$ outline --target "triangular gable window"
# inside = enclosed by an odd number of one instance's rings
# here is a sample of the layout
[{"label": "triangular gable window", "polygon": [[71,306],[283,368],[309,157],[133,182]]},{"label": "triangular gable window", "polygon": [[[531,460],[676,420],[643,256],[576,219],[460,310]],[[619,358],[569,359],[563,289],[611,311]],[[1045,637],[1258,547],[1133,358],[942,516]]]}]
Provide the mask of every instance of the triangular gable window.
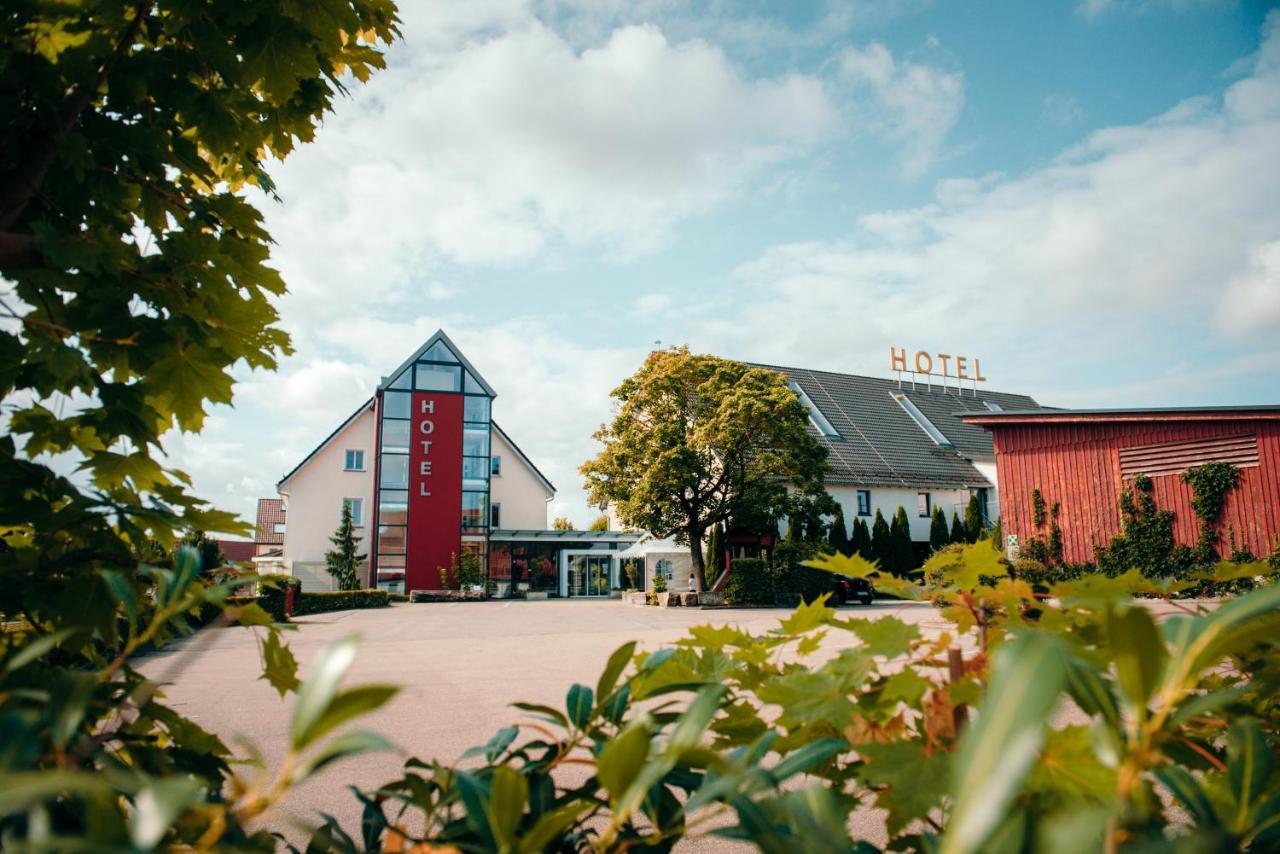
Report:
[{"label": "triangular gable window", "polygon": [[420,357],[424,360],[454,363],[458,363],[459,359],[454,354],[443,342],[437,341]]},{"label": "triangular gable window", "polygon": [[464,391],[470,393],[478,393],[482,394],[486,393],[485,389],[471,373],[470,371],[465,371]]},{"label": "triangular gable window", "polygon": [[401,372],[395,379],[386,384],[385,388],[403,390],[412,390],[412,367]]}]

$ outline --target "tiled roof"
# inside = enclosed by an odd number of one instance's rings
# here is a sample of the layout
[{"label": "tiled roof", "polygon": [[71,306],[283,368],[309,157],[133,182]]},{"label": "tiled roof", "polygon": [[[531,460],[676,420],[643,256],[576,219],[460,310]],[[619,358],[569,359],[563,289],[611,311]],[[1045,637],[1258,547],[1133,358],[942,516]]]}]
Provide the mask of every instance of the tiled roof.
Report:
[{"label": "tiled roof", "polygon": [[[961,488],[991,486],[970,462],[995,460],[991,435],[977,425],[964,424],[956,415],[985,408],[988,401],[1004,410],[1041,408],[1030,396],[995,392],[933,388],[918,382],[913,390],[911,382],[804,369],[757,365],[779,371],[798,384],[839,435],[828,437],[812,431],[829,450],[827,483],[842,485],[895,486],[906,488]],[[948,448],[936,444],[893,397],[903,393],[954,447]]]},{"label": "tiled roof", "polygon": [[249,561],[254,557],[256,550],[256,543],[245,540],[219,539],[218,543],[222,553],[227,560],[237,562],[244,562]]},{"label": "tiled roof", "polygon": [[276,533],[275,528],[276,524],[285,524],[285,512],[282,498],[260,498],[258,502],[255,544],[283,545],[284,539],[284,533]]}]

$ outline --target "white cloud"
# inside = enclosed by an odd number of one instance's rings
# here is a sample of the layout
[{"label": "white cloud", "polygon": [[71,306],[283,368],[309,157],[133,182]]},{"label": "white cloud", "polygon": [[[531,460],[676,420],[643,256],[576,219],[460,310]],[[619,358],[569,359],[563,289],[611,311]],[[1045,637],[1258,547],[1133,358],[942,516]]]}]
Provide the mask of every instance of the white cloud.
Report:
[{"label": "white cloud", "polygon": [[1077,7],[1078,11],[1084,16],[1091,19],[1116,10],[1139,14],[1161,9],[1180,11],[1206,7],[1224,6],[1234,2],[1234,0],[1081,0]]},{"label": "white cloud", "polygon": [[335,296],[357,285],[369,299],[436,295],[419,281],[447,263],[500,268],[536,262],[565,249],[586,248],[626,257],[660,247],[675,226],[749,190],[760,192],[757,175],[788,163],[827,140],[839,124],[839,111],[820,77],[791,73],[761,79],[747,74],[713,44],[697,39],[672,44],[657,26],[639,25],[616,28],[602,43],[577,51],[559,34],[536,20],[521,20],[513,29],[481,34],[444,53],[396,50],[389,67],[339,110],[323,130],[323,143],[303,148],[274,171],[286,206],[268,206],[268,223],[281,248],[275,255],[292,287],[291,317],[336,317],[347,309]]},{"label": "white cloud", "polygon": [[[1197,98],[1144,124],[1101,129],[1045,167],[1022,177],[943,182],[932,204],[865,217],[847,240],[777,246],[739,270],[741,313],[723,319],[717,333],[738,355],[883,374],[890,344],[978,354],[992,383],[1045,395],[1097,384],[1103,375],[1193,376],[1201,354],[1217,351],[1228,362],[1239,342],[1219,337],[1215,319],[1226,328],[1280,334],[1274,247],[1280,231],[1280,176],[1274,156],[1280,147],[1280,14],[1271,15],[1254,71],[1217,99]],[[1216,395],[1220,390],[1184,384],[1182,394]],[[778,316],[803,319],[796,324],[777,324]]]},{"label": "white cloud", "polygon": [[890,50],[882,44],[874,42],[864,48],[849,47],[840,55],[840,68],[844,77],[853,84],[870,92],[875,107],[864,116],[881,137],[902,146],[901,164],[904,175],[911,177],[920,175],[932,165],[945,138],[958,119],[964,103],[964,78],[962,72],[948,72],[936,67],[894,58]]},{"label": "white cloud", "polygon": [[1232,279],[1217,314],[1219,325],[1228,333],[1248,333],[1266,330],[1280,331],[1280,239],[1257,247],[1252,251],[1249,269]]}]

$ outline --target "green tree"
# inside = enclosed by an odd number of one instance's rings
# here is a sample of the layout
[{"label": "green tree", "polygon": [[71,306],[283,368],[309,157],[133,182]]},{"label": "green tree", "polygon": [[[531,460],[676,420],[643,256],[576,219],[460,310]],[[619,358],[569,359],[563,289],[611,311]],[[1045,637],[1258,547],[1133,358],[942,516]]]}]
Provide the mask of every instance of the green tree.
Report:
[{"label": "green tree", "polygon": [[865,559],[870,560],[874,558],[872,547],[870,530],[864,518],[856,517],[854,523],[850,543],[850,554],[857,554]]},{"label": "green tree", "polygon": [[698,589],[706,589],[707,579],[702,550],[703,537],[711,527],[734,519],[784,516],[790,507],[788,484],[801,494],[820,491],[826,451],[808,432],[808,412],[780,373],[709,355],[693,355],[685,346],[651,353],[639,370],[612,392],[618,404],[617,416],[594,435],[604,448],[581,467],[592,503],[613,502],[624,524],[688,544]]},{"label": "green tree", "polygon": [[[223,742],[171,708],[131,662],[137,649],[164,644],[213,609],[221,620],[260,625],[266,679],[283,694],[297,690],[292,656],[261,607],[227,604],[240,581],[223,571],[210,575],[190,548],[164,559],[184,531],[248,533],[249,527],[191,494],[189,477],[162,462],[161,437],[170,430],[199,431],[209,405],[231,402],[234,370],[271,369],[290,346],[271,303],[286,287],[269,262],[272,242],[247,191],[252,186],[274,197],[265,164],[309,140],[347,81],[363,80],[384,62],[378,48],[396,36],[395,6],[388,0],[334,0],[323,5],[203,0],[65,3],[17,0],[0,15],[0,312],[0,393],[7,421],[0,439],[0,613],[19,622],[0,633],[0,742],[24,747],[4,758],[5,794],[24,790],[29,801],[8,801],[0,825],[6,848],[271,849],[269,833],[245,829],[276,795],[235,803],[234,766]],[[298,728],[288,747],[288,771],[273,792],[284,791],[308,772],[299,752],[315,743],[314,729]],[[337,687],[312,695],[309,714],[324,715]],[[73,479],[46,462],[55,457],[79,467]]]},{"label": "green tree", "polygon": [[325,552],[326,571],[335,579],[339,590],[347,591],[359,589],[358,567],[366,556],[357,554],[357,544],[361,538],[355,535],[350,505],[344,501],[339,526],[329,540],[335,548]]},{"label": "green tree", "polygon": [[190,532],[179,541],[179,547],[186,547],[195,550],[200,560],[202,571],[207,573],[212,572],[225,564],[226,559],[217,540],[209,538],[204,531],[197,529]]},{"label": "green tree", "polygon": [[894,555],[894,571],[901,574],[916,568],[916,564],[910,531],[909,521],[905,508],[900,505],[894,515],[890,528],[890,535],[891,549]]},{"label": "green tree", "polygon": [[484,580],[481,562],[479,556],[476,552],[467,550],[462,552],[457,561],[456,577],[458,589],[467,590],[482,584]]},{"label": "green tree", "polygon": [[606,514],[601,514],[593,520],[588,529],[590,531],[595,531],[597,532],[609,530],[609,520]]},{"label": "green tree", "polygon": [[892,547],[891,533],[890,528],[879,509],[877,508],[871,528],[870,539],[870,547],[872,558],[878,562],[882,571],[896,574],[897,570],[896,555]]},{"label": "green tree", "polygon": [[576,530],[571,520],[563,516],[558,516],[553,520],[552,527],[554,530],[565,531],[571,531]]},{"label": "green tree", "polygon": [[834,517],[830,525],[828,535],[828,544],[834,552],[841,554],[849,554],[849,541],[842,506],[837,503]]},{"label": "green tree", "polygon": [[726,549],[724,524],[720,523],[712,526],[707,538],[707,543],[704,562],[709,575],[713,578],[717,577],[724,570]]},{"label": "green tree", "polygon": [[966,529],[958,514],[959,513],[953,512],[950,534],[950,542],[953,544],[961,544],[969,542]]},{"label": "green tree", "polygon": [[974,493],[970,497],[965,514],[964,523],[966,539],[970,543],[975,543],[986,529],[985,521],[978,495]]},{"label": "green tree", "polygon": [[929,539],[931,551],[937,551],[947,546],[950,542],[950,536],[945,515],[940,507],[935,506],[932,514]]}]

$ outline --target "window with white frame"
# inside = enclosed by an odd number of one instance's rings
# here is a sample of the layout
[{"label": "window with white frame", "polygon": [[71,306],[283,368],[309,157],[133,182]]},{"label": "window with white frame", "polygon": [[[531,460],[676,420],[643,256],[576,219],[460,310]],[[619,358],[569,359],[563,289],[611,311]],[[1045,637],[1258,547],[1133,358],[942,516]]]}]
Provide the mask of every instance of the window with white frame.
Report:
[{"label": "window with white frame", "polygon": [[278,522],[273,524],[273,533],[278,534],[284,534],[286,530],[286,523]]},{"label": "window with white frame", "polygon": [[921,517],[929,517],[932,511],[931,506],[931,497],[930,493],[918,493],[918,515]]},{"label": "window with white frame", "polygon": [[497,455],[491,456],[491,476],[501,476],[501,457]]},{"label": "window with white frame", "polygon": [[346,449],[345,454],[344,469],[348,471],[365,471],[364,449]]},{"label": "window with white frame", "polygon": [[860,516],[871,516],[871,495],[870,490],[857,490],[857,514]]},{"label": "window with white frame", "polygon": [[350,508],[353,526],[362,526],[363,522],[363,498],[343,498],[343,506]]}]

